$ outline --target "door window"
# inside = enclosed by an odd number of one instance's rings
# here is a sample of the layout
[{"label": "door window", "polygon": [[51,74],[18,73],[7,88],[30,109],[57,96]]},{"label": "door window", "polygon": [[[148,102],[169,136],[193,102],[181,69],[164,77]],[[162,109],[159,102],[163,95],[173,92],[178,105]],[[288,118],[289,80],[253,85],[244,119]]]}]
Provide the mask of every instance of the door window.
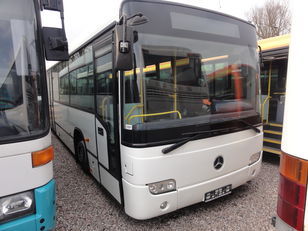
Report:
[{"label": "door window", "polygon": [[114,120],[113,101],[113,97],[112,93],[113,89],[112,62],[112,56],[111,52],[107,52],[101,56],[96,58],[95,62],[96,62],[96,83],[97,89],[96,88],[97,95],[96,93],[97,101],[97,113],[102,120],[106,123],[108,131],[110,135],[110,143],[114,143],[115,140],[114,135]]}]

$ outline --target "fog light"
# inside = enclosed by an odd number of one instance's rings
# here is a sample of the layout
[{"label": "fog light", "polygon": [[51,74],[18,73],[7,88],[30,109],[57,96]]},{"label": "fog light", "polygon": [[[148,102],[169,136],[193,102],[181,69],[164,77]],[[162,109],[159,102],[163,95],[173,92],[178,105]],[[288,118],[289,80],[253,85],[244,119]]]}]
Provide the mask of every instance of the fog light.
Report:
[{"label": "fog light", "polygon": [[6,197],[0,199],[0,223],[23,216],[34,213],[35,208],[33,192],[31,191],[30,191]]},{"label": "fog light", "polygon": [[167,207],[168,203],[166,200],[165,202],[163,202],[160,206],[161,209],[165,209]]},{"label": "fog light", "polygon": [[261,155],[261,151],[252,155],[251,156],[249,160],[249,165],[251,165],[259,160]]},{"label": "fog light", "polygon": [[149,190],[151,193],[155,195],[172,191],[176,190],[176,181],[172,179],[169,179],[171,180],[167,180],[153,183],[148,184]]}]

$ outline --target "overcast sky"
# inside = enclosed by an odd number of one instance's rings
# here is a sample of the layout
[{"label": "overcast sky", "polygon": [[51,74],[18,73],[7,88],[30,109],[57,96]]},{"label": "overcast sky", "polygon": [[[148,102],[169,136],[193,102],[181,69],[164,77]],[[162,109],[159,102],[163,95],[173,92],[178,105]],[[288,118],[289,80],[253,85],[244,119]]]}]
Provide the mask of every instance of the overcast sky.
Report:
[{"label": "overcast sky", "polygon": [[[80,44],[113,21],[118,19],[118,15],[120,4],[122,0],[89,0],[85,1],[77,0],[63,0],[65,13],[65,25],[70,51],[80,45]],[[183,3],[197,6],[218,11],[244,19],[245,19],[245,12],[249,11],[253,7],[257,5],[261,6],[266,0],[171,0],[171,1]],[[44,10],[42,17],[43,25],[48,26],[60,26],[60,18],[58,12],[51,12],[47,14]]]}]

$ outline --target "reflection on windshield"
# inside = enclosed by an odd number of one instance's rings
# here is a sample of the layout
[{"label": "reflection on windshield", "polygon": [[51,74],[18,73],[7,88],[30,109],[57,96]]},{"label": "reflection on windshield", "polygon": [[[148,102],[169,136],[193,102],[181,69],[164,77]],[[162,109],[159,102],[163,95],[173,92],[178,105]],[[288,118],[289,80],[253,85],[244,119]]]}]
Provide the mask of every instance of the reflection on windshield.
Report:
[{"label": "reflection on windshield", "polygon": [[36,36],[36,21],[33,0],[16,0],[18,1],[1,0],[0,17],[0,141],[28,136],[43,131],[45,124],[45,119],[43,115],[40,82],[40,71],[38,63]]},{"label": "reflection on windshield", "polygon": [[133,125],[170,120],[183,120],[191,118],[208,122],[229,118],[237,118],[247,114],[256,115],[256,98],[257,90],[256,76],[257,72],[255,48],[244,46],[218,42],[198,40],[157,35],[139,34],[139,40],[135,47],[137,68],[124,73],[125,84],[124,89],[125,94],[124,117],[124,124],[128,127]]}]

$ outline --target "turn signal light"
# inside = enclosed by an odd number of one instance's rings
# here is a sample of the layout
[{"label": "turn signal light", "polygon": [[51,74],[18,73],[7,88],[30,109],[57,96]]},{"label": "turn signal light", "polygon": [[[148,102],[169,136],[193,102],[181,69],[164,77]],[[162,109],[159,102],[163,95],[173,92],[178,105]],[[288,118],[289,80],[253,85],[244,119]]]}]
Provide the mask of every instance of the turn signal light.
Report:
[{"label": "turn signal light", "polygon": [[54,158],[54,151],[52,146],[51,146],[47,148],[36,152],[32,152],[32,166],[35,167],[41,166],[46,164],[53,160]]},{"label": "turn signal light", "polygon": [[303,230],[304,218],[304,210],[306,198],[307,184],[308,165],[308,161],[297,158],[289,155],[285,153],[282,153],[280,158],[280,179],[278,200],[277,211],[278,216],[285,222],[297,230]]}]

